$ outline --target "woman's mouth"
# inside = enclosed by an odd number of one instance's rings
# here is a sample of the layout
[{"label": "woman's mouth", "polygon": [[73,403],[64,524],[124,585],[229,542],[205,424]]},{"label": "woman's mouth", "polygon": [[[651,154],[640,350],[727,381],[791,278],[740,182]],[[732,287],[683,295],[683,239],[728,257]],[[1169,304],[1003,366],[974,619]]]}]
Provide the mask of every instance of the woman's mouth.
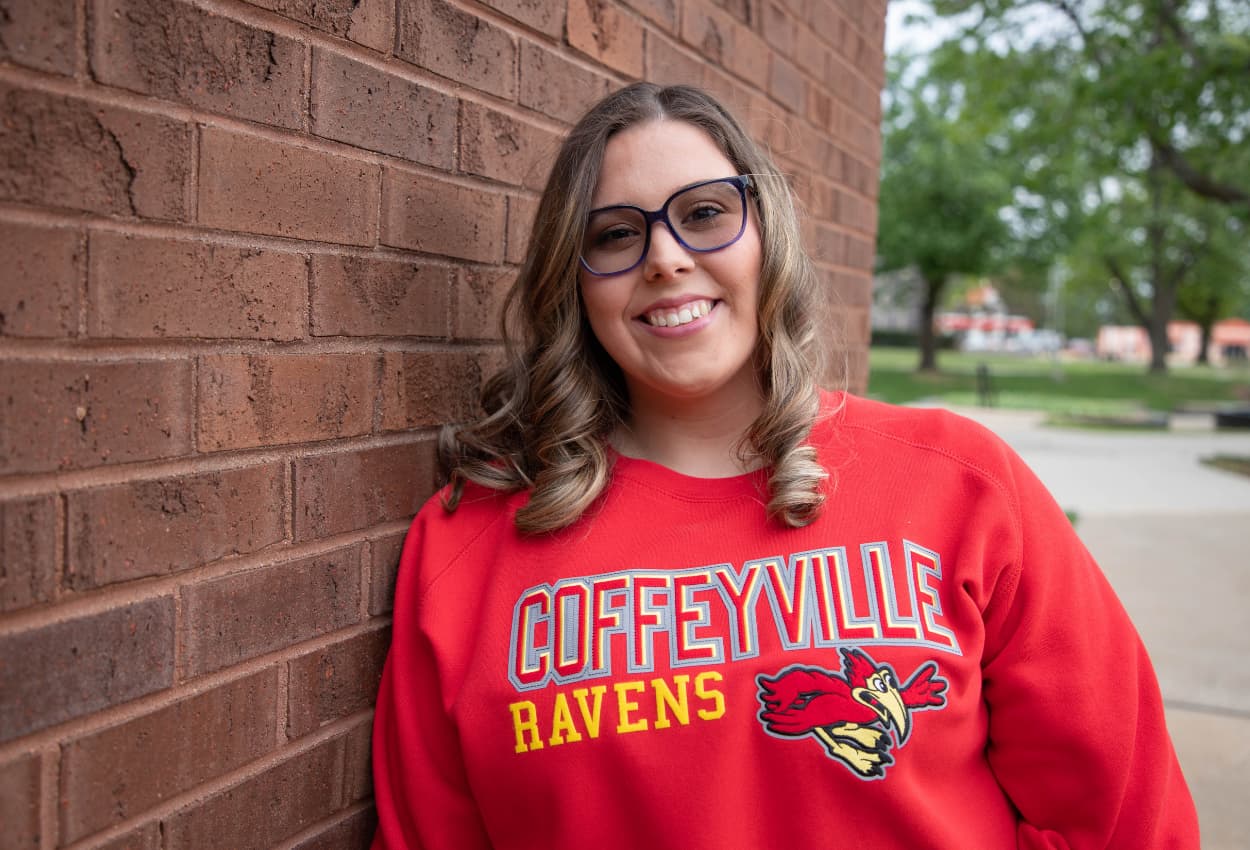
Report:
[{"label": "woman's mouth", "polygon": [[709,314],[713,307],[713,302],[705,299],[700,299],[683,304],[679,307],[664,307],[644,313],[640,318],[645,322],[654,327],[676,327],[690,323]]}]

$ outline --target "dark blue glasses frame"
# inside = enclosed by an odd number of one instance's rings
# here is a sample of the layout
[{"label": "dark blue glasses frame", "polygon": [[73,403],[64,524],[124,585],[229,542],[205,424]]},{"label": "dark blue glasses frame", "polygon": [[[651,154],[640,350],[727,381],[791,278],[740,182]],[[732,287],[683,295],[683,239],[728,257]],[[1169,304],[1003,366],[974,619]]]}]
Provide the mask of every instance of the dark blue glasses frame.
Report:
[{"label": "dark blue glasses frame", "polygon": [[[642,252],[636,262],[624,269],[608,272],[599,272],[590,267],[579,251],[579,263],[589,274],[599,277],[615,276],[631,271],[643,263],[649,252],[652,228],[655,222],[662,221],[675,240],[685,249],[699,253],[709,253],[722,250],[738,241],[745,231],[747,220],[746,191],[752,185],[749,175],[737,175],[732,177],[713,179],[686,186],[670,195],[658,210],[648,211],[633,205],[621,204],[591,210],[590,215],[613,210],[633,210],[640,214],[644,221],[644,240]],[[742,222],[736,235],[722,244],[709,248],[697,248],[687,243],[678,233],[668,216],[668,209],[673,200],[686,192],[715,183],[727,183],[737,188],[742,206]]]}]

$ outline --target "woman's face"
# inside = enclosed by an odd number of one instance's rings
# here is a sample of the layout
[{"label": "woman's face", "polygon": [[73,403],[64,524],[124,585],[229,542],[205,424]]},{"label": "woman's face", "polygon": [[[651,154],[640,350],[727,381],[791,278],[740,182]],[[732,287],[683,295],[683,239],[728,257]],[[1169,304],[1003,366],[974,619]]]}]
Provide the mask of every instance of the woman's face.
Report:
[{"label": "woman's face", "polygon": [[[746,228],[739,239],[723,249],[703,254],[683,247],[662,221],[651,224],[649,250],[641,263],[625,273],[602,277],[580,270],[580,286],[587,317],[598,341],[623,371],[632,403],[683,404],[746,393],[759,396],[752,363],[758,339],[759,280],[762,250],[757,218],[748,194]],[[658,120],[634,126],[615,135],[607,143],[598,184],[591,199],[592,210],[622,204],[656,211],[676,191],[700,182],[735,176],[738,171],[705,131],[684,121]],[[670,207],[670,217],[709,215],[698,209],[680,213]]]}]

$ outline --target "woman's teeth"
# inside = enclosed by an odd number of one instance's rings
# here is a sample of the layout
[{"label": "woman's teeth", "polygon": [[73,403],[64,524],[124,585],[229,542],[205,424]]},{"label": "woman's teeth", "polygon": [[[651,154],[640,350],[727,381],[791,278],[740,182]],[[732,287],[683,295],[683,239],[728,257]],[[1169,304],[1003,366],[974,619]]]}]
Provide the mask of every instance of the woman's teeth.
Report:
[{"label": "woman's teeth", "polygon": [[673,327],[683,325],[709,314],[712,307],[711,301],[700,300],[685,304],[679,309],[664,308],[645,314],[644,318],[651,326],[666,327]]}]

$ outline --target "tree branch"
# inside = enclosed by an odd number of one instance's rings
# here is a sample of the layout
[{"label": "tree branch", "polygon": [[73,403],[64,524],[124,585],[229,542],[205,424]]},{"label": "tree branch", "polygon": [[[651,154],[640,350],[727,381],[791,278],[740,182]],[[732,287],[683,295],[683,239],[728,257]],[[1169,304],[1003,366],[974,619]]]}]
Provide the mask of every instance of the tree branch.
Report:
[{"label": "tree branch", "polygon": [[1104,255],[1103,260],[1113,280],[1118,286],[1126,301],[1128,308],[1140,325],[1145,328],[1149,329],[1149,319],[1116,258],[1109,255]]},{"label": "tree branch", "polygon": [[1150,132],[1150,142],[1153,150],[1163,164],[1193,193],[1206,198],[1228,204],[1250,204],[1250,192],[1237,186],[1219,181],[1196,169],[1178,149],[1154,132]]}]

